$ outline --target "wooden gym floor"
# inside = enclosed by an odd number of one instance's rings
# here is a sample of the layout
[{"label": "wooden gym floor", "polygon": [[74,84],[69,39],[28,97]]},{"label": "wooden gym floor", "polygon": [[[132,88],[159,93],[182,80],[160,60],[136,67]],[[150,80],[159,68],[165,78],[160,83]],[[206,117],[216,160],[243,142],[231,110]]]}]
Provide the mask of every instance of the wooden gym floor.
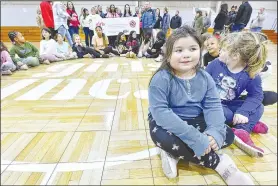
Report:
[{"label": "wooden gym floor", "polygon": [[[154,145],[150,138],[147,117],[148,110],[147,90],[150,77],[160,64],[148,59],[130,59],[116,57],[108,59],[80,59],[56,63],[49,65],[44,65],[24,71],[19,71],[10,76],[1,76],[1,185],[57,185],[79,184],[112,185],[138,184],[155,185],[164,184],[179,185],[208,185],[225,184],[214,171],[189,164],[185,165],[179,163],[178,178],[169,180],[164,176],[161,166],[161,162]],[[249,174],[257,185],[277,185],[277,104],[265,108],[265,112],[261,120],[267,123],[270,129],[268,134],[264,135],[253,134],[252,138],[257,145],[265,150],[265,156],[261,158],[251,158],[234,145],[221,151],[230,155],[241,170]],[[273,65],[273,74],[264,86],[266,90],[277,91],[277,45],[269,44],[269,58]]]}]

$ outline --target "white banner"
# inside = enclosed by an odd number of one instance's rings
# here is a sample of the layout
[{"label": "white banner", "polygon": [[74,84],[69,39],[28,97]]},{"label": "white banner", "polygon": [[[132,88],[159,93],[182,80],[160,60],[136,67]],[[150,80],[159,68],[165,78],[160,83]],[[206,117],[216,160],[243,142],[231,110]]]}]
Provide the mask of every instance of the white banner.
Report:
[{"label": "white banner", "polygon": [[120,18],[103,18],[101,21],[101,23],[97,23],[97,25],[99,25],[103,28],[103,32],[108,36],[114,36],[118,35],[119,32],[124,32],[127,36],[132,31],[136,31],[137,34],[140,34],[140,25],[139,18],[137,17],[124,17]]}]

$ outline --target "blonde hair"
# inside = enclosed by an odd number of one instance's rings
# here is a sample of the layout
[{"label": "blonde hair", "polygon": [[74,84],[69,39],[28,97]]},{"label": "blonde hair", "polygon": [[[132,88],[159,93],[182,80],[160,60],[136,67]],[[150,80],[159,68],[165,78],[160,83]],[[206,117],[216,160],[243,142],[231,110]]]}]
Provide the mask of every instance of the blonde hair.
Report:
[{"label": "blonde hair", "polygon": [[76,37],[79,37],[81,42],[81,37],[77,34],[73,34],[73,42],[75,42]]},{"label": "blonde hair", "polygon": [[223,38],[222,39],[220,43],[221,48],[226,48],[229,54],[229,56],[231,56],[235,54],[239,54],[240,55],[240,59],[245,62],[247,66],[246,70],[250,77],[251,78],[253,78],[260,72],[266,61],[268,51],[267,48],[267,36],[261,33],[257,33],[251,32],[247,31],[249,32],[238,32],[229,34]]}]

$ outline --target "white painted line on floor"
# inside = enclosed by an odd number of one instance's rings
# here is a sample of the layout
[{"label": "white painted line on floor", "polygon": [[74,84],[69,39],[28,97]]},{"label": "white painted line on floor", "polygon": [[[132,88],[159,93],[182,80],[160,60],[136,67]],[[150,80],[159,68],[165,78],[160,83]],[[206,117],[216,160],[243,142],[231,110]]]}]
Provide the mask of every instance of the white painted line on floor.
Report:
[{"label": "white painted line on floor", "polygon": [[86,84],[87,80],[83,79],[71,79],[69,84],[61,90],[61,91],[51,98],[51,100],[66,100],[73,99],[77,94],[84,86]]},{"label": "white painted line on floor", "polygon": [[46,73],[48,72],[44,73],[38,73],[31,76],[33,77],[37,77],[35,78],[44,77],[50,75],[50,73]]},{"label": "white painted line on floor", "polygon": [[16,100],[37,100],[46,93],[63,81],[63,79],[48,79],[48,80],[44,82],[36,87],[32,89],[23,95],[15,99]]},{"label": "white painted line on floor", "polygon": [[68,67],[62,71],[58,73],[51,76],[48,77],[63,77],[68,76],[72,74],[78,70],[83,66],[86,64],[78,63],[76,64],[74,64]]},{"label": "white painted line on floor", "polygon": [[117,64],[108,64],[106,68],[105,67],[104,72],[116,72],[118,68],[119,65]]},{"label": "white painted line on floor", "polygon": [[37,79],[25,79],[21,80],[9,86],[2,89],[1,90],[1,100],[2,100],[12,94],[13,94],[18,91],[32,84],[37,81],[39,80]]},{"label": "white painted line on floor", "polygon": [[87,72],[96,72],[102,64],[92,64],[83,71]]},{"label": "white painted line on floor", "polygon": [[68,65],[70,64],[65,63],[63,64],[57,64],[46,69],[46,71],[51,72],[57,72],[58,70],[62,70],[63,69]]}]

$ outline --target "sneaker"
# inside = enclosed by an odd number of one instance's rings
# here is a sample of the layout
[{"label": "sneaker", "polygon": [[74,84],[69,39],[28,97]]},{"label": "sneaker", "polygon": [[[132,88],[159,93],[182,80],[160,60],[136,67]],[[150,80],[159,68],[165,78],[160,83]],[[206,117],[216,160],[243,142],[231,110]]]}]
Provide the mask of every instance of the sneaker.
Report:
[{"label": "sneaker", "polygon": [[246,131],[242,129],[234,129],[233,127],[233,129],[235,136],[234,142],[236,146],[237,146],[248,154],[253,157],[263,157],[264,153],[264,151],[260,148],[255,146],[255,145],[251,138],[249,133]]},{"label": "sneaker", "polygon": [[26,64],[22,64],[24,65],[20,66],[20,70],[28,70],[28,66]]},{"label": "sneaker", "polygon": [[132,52],[131,54],[130,52],[130,58],[136,58],[136,54]]},{"label": "sneaker", "polygon": [[19,61],[18,63],[17,61],[17,64],[20,68],[23,64],[24,66],[24,63]]},{"label": "sneaker", "polygon": [[102,58],[109,58],[109,55],[105,54],[104,55],[103,53]]},{"label": "sneaker", "polygon": [[4,75],[12,75],[12,72],[9,70],[5,70],[7,71],[1,71],[1,74]]},{"label": "sneaker", "polygon": [[171,179],[172,178],[178,177],[177,176],[177,167],[178,159],[175,158],[171,155],[165,151],[161,149],[161,153],[160,153],[162,164],[162,168],[164,173],[167,177]]},{"label": "sneaker", "polygon": [[219,175],[220,175],[227,185],[254,185],[254,183],[251,178],[237,168],[237,167],[233,160],[226,154],[221,154],[223,155],[219,155],[220,159],[220,161],[215,170],[217,171]]},{"label": "sneaker", "polygon": [[268,131],[268,127],[265,123],[258,121],[260,122],[257,122],[252,131],[253,133],[262,134],[266,134]]},{"label": "sneaker", "polygon": [[142,58],[143,56],[142,52],[140,50],[137,56],[138,58]]},{"label": "sneaker", "polygon": [[49,60],[45,60],[41,63],[48,65],[50,65],[50,61]]}]

